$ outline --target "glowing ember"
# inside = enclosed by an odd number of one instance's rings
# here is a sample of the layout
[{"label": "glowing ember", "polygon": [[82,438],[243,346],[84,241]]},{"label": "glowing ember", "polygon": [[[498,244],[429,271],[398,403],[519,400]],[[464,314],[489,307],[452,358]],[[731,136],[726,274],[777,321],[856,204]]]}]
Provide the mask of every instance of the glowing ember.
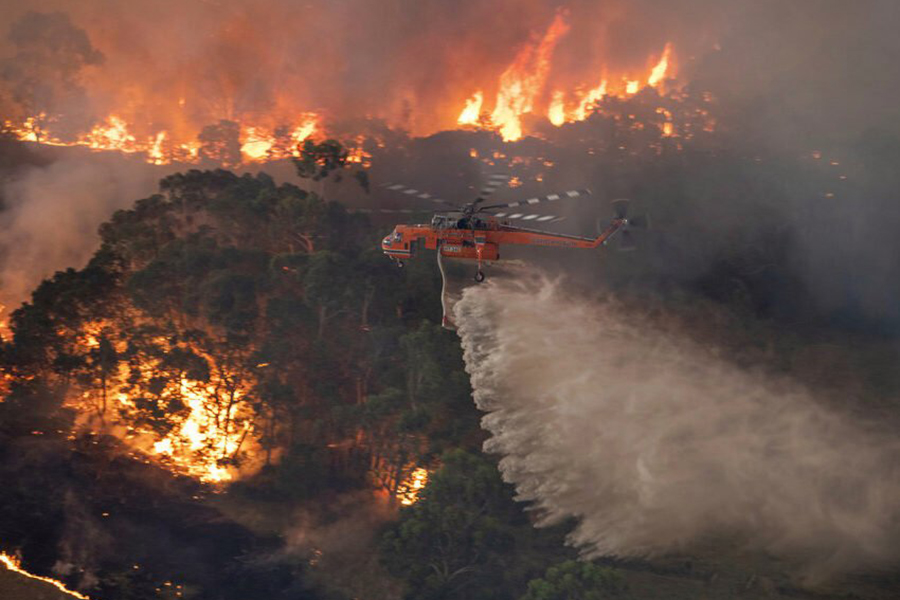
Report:
[{"label": "glowing ember", "polygon": [[364,150],[364,145],[366,140],[364,136],[356,136],[355,145],[348,147],[347,163],[352,163],[359,164],[365,167],[369,167],[371,164],[371,154]]},{"label": "glowing ember", "polygon": [[399,486],[396,496],[402,505],[408,506],[414,504],[418,499],[418,495],[428,482],[429,472],[425,468],[419,467],[410,473],[410,474]]},{"label": "glowing ember", "polygon": [[32,574],[22,569],[20,561],[15,557],[0,551],[0,562],[8,569],[24,576],[28,578],[48,583],[52,585],[62,592],[83,600],[90,600],[89,597],[78,592],[66,588],[64,584],[54,579],[40,576]]},{"label": "glowing ember", "polygon": [[0,338],[8,337],[9,333],[9,329],[8,325],[7,316],[3,314],[7,308],[0,302]]},{"label": "glowing ember", "polygon": [[473,96],[466,101],[466,105],[456,121],[460,125],[477,125],[480,117],[483,100],[483,94],[481,91],[477,91]]}]

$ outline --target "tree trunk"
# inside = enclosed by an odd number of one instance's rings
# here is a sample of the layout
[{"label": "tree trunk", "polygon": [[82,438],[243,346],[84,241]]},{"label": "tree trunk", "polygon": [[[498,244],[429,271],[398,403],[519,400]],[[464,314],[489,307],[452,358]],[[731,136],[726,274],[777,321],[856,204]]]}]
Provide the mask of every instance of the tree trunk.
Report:
[{"label": "tree trunk", "polygon": [[321,340],[324,334],[325,325],[327,317],[327,309],[324,305],[320,305],[319,310],[318,328],[317,339]]}]

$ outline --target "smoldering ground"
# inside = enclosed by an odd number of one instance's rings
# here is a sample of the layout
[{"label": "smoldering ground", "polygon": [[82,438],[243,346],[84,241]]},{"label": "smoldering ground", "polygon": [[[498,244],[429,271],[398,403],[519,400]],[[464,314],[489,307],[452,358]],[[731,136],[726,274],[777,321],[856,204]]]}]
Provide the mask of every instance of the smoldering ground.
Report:
[{"label": "smoldering ground", "polygon": [[478,407],[486,413],[482,424],[492,435],[485,449],[500,454],[503,477],[516,486],[519,500],[529,501],[543,525],[574,517],[579,521],[569,540],[590,556],[641,557],[691,550],[715,537],[732,546],[764,551],[795,565],[799,573],[814,580],[857,569],[881,567],[896,562],[900,535],[900,444],[884,432],[821,405],[809,390],[789,377],[738,368],[709,347],[692,341],[690,332],[654,326],[660,321],[612,299],[593,299],[570,294],[563,283],[539,279],[493,282],[466,290],[454,310]]}]

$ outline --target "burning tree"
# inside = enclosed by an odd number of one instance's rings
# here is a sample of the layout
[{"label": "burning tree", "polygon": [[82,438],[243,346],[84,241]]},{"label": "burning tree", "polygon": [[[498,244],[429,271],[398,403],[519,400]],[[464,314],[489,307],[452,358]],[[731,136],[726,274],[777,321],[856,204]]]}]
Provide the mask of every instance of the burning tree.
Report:
[{"label": "burning tree", "polygon": [[[76,431],[115,435],[180,472],[211,482],[231,480],[238,472],[246,474],[302,448],[317,448],[317,457],[339,476],[362,485],[370,469],[386,474],[385,487],[396,493],[425,453],[423,433],[438,416],[438,407],[453,393],[465,399],[464,379],[449,387],[441,380],[440,361],[448,361],[451,340],[424,328],[416,340],[399,334],[409,362],[400,362],[372,346],[370,336],[397,335],[407,293],[397,279],[403,276],[368,250],[360,251],[355,241],[364,237],[364,218],[292,185],[277,186],[267,175],[239,177],[225,171],[193,172],[164,179],[160,194],[138,201],[132,210],[118,212],[101,229],[103,246],[85,270],[63,272],[44,284],[12,318],[12,400],[36,394],[38,383],[49,388],[61,411],[74,411]],[[414,346],[427,339],[434,348],[434,359],[424,361]],[[400,404],[383,404],[396,380],[402,391]],[[391,323],[380,335],[371,329]]]},{"label": "burning tree", "polygon": [[[5,118],[25,122],[34,141],[42,141],[47,125],[57,119],[62,112],[76,113],[84,108],[84,91],[79,84],[79,76],[84,68],[102,64],[103,56],[91,43],[85,31],[74,26],[67,14],[58,12],[48,14],[28,11],[10,29],[8,39],[16,49],[16,54],[0,63],[0,80],[3,84],[0,106],[4,107]],[[82,120],[90,116],[82,113]]]}]

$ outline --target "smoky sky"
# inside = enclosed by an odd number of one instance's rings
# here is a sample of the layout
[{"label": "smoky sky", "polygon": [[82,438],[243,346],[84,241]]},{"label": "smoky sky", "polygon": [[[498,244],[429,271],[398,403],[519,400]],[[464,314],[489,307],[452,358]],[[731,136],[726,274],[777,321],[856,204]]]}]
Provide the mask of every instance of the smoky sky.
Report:
[{"label": "smoky sky", "polygon": [[[835,134],[896,121],[898,76],[891,63],[900,46],[891,26],[899,17],[896,3],[885,0],[795,0],[791,2],[687,0],[459,1],[275,1],[213,0],[186,2],[156,0],[139,4],[40,0],[24,5],[6,0],[0,27],[6,31],[29,11],[66,13],[106,60],[86,66],[82,75],[98,118],[112,111],[124,113],[130,122],[179,129],[244,116],[320,111],[334,118],[377,116],[421,134],[450,127],[467,97],[480,88],[491,98],[500,75],[522,46],[539,38],[559,11],[565,14],[570,27],[556,49],[546,91],[594,86],[606,72],[647,67],[647,60],[672,41],[682,79],[735,101],[759,104],[757,128],[793,137],[828,128]],[[13,54],[11,39],[5,39],[5,56]]]},{"label": "smoky sky", "polygon": [[[497,79],[522,46],[541,36],[558,12],[564,13],[571,31],[560,41],[548,87],[596,86],[607,70],[646,69],[649,56],[658,55],[670,40],[688,62],[714,45],[726,11],[710,0],[683,2],[680,11],[661,1],[626,2],[619,0],[601,2],[443,1],[278,1],[214,0],[189,2],[153,1],[144,3],[70,2],[39,0],[28,4],[27,11],[65,12],[107,59],[103,63],[84,70],[83,77],[99,117],[116,110],[135,123],[154,121],[169,128],[265,113],[295,114],[302,111],[320,111],[334,118],[375,115],[417,133],[432,132],[452,125],[465,99],[480,88],[490,97],[496,91]],[[20,3],[9,3],[0,24],[5,30],[17,22],[26,10]]]},{"label": "smoky sky", "polygon": [[[714,1],[710,0],[512,1],[336,1],[156,0],[144,3],[44,0],[22,3],[1,0],[0,59],[13,60],[28,34],[28,11],[65,15],[83,61],[49,70],[83,93],[56,95],[52,108],[81,125],[115,112],[127,119],[136,133],[164,128],[191,136],[220,119],[252,120],[264,114],[288,121],[300,111],[319,110],[330,120],[378,116],[417,135],[451,127],[467,96],[481,88],[490,103],[500,75],[523,45],[538,40],[557,14],[563,13],[570,28],[555,50],[545,91],[596,84],[607,70],[642,68],[671,41],[680,82],[698,93],[710,90],[718,100],[721,135],[732,151],[779,162],[819,151],[846,171],[855,186],[851,194],[821,187],[819,196],[803,198],[792,187],[800,174],[790,162],[781,173],[690,171],[691,180],[674,183],[668,190],[680,192],[668,223],[652,197],[649,205],[658,223],[673,230],[677,260],[662,260],[660,270],[695,278],[722,251],[716,237],[727,231],[758,244],[752,233],[782,222],[792,227],[792,251],[786,259],[824,306],[838,308],[852,303],[858,313],[900,321],[897,294],[898,215],[893,182],[884,177],[894,155],[890,141],[900,125],[900,104],[896,103],[900,73],[891,62],[900,54],[900,37],[894,34],[900,5],[887,0]],[[557,162],[558,175],[547,186],[591,187],[601,196],[627,195],[641,201],[641,178],[662,177],[651,171],[623,175],[618,169],[598,170],[591,160],[562,152]],[[110,206],[126,206],[155,187],[150,183],[132,196],[94,202],[91,190],[72,192],[98,224]],[[450,170],[448,151],[433,161],[417,160],[429,175]],[[54,236],[93,247],[96,239],[80,224],[67,236]],[[31,228],[24,237],[37,246],[19,251],[40,257],[43,230]],[[7,90],[0,97],[0,114],[9,114],[22,97]],[[50,169],[32,182],[45,189],[64,189],[49,179],[64,169]],[[562,148],[581,134],[563,131],[550,144]],[[50,200],[33,201],[53,210]],[[71,255],[86,256],[82,247]],[[469,142],[458,143],[463,154]]]}]

